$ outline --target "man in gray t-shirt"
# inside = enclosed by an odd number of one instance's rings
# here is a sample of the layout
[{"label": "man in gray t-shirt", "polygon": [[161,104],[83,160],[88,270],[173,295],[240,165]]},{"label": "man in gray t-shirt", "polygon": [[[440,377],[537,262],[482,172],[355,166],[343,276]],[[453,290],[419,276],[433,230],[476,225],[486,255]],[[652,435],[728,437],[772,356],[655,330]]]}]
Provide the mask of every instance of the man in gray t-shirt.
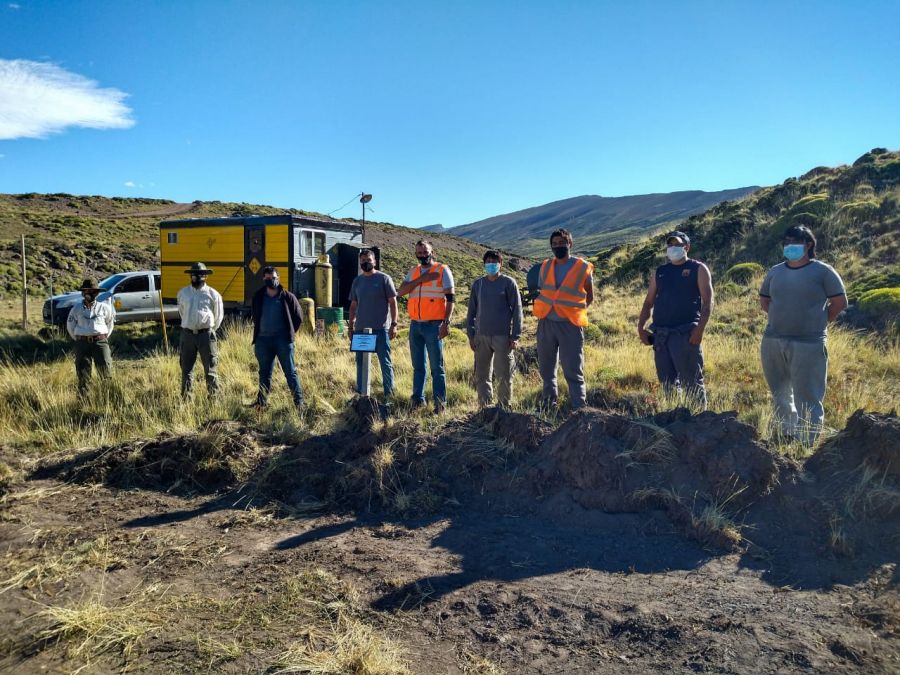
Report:
[{"label": "man in gray t-shirt", "polygon": [[521,297],[515,280],[510,276],[500,274],[502,259],[500,252],[489,250],[483,256],[485,275],[474,281],[470,293],[466,323],[470,346],[474,353],[475,363],[475,383],[480,405],[489,405],[493,397],[492,373],[496,374],[498,389],[498,401],[501,406],[508,408],[511,402],[514,353],[522,333],[522,314]]},{"label": "man in gray t-shirt", "polygon": [[[350,292],[349,327],[349,335],[369,329],[376,335],[376,352],[381,368],[384,394],[387,399],[393,394],[394,376],[391,353],[391,340],[396,337],[397,327],[397,293],[392,278],[383,272],[375,270],[375,258],[372,250],[364,249],[359,252],[359,262],[362,273],[356,277],[352,283]],[[362,381],[362,360],[366,355],[357,351],[357,391],[361,393],[365,385]]]},{"label": "man in gray t-shirt", "polygon": [[824,416],[823,402],[826,390],[828,357],[826,348],[827,324],[835,319],[847,305],[844,286],[840,277],[832,267],[815,259],[816,241],[812,232],[805,225],[788,228],[783,241],[783,251],[786,261],[770,268],[760,288],[760,305],[769,316],[761,346],[761,357],[764,374],[773,397],[775,421],[784,436],[811,445],[821,432]]}]

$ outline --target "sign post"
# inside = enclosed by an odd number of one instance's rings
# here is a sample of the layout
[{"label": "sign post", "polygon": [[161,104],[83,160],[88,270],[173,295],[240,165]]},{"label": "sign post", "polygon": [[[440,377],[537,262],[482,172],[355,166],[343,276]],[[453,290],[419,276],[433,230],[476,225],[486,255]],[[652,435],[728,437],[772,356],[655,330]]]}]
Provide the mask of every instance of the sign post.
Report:
[{"label": "sign post", "polygon": [[357,361],[357,382],[358,384],[357,393],[362,396],[370,396],[371,353],[376,351],[377,339],[370,328],[365,328],[362,333],[354,334],[351,338],[351,352],[358,352],[362,354],[362,358]]}]

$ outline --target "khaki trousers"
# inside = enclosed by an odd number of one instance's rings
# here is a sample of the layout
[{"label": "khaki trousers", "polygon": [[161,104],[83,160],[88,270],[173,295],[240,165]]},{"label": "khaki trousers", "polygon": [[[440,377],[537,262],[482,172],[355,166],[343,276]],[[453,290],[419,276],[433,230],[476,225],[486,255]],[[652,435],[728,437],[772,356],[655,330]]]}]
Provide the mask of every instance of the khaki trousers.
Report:
[{"label": "khaki trousers", "polygon": [[499,405],[509,408],[511,402],[512,388],[512,375],[514,368],[514,352],[510,349],[508,336],[498,336],[476,335],[474,339],[475,347],[475,383],[480,405],[488,405],[492,403],[493,397],[492,375],[496,373]]}]

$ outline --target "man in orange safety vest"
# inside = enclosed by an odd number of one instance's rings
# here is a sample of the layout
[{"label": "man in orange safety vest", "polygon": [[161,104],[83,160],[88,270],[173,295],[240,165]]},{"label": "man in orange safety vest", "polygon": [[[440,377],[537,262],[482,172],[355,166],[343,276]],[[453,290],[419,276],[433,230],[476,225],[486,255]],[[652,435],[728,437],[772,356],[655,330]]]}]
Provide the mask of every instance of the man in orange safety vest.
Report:
[{"label": "man in orange safety vest", "polygon": [[449,333],[450,321],[455,304],[454,279],[449,267],[434,260],[433,247],[429,241],[421,240],[416,243],[415,254],[420,264],[412,268],[397,291],[398,296],[410,295],[407,306],[411,322],[409,336],[411,359],[413,367],[413,388],[411,400],[414,408],[425,405],[426,360],[431,370],[435,414],[443,413],[446,405],[446,382],[442,341]]},{"label": "man in orange safety vest", "polygon": [[537,345],[539,371],[543,381],[542,405],[553,408],[558,404],[557,367],[560,362],[569,390],[572,409],[582,408],[586,403],[586,391],[584,375],[584,327],[588,325],[587,308],[593,301],[593,265],[584,259],[570,255],[573,239],[567,230],[560,228],[551,233],[550,242],[554,257],[543,260],[539,280],[539,295],[534,302],[533,313],[538,318]]}]

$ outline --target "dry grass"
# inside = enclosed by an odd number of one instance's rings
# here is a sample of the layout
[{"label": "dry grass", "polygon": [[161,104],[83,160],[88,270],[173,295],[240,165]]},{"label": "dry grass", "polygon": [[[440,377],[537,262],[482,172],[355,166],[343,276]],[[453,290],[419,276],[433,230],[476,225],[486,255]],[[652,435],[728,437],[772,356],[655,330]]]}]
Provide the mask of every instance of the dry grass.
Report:
[{"label": "dry grass", "polygon": [[102,592],[87,599],[60,606],[46,606],[37,616],[51,625],[39,632],[39,639],[43,642],[67,642],[67,653],[72,657],[86,660],[85,666],[89,666],[92,659],[114,650],[128,659],[140,640],[151,633],[159,630],[166,620],[165,590],[156,584],[131,593],[121,603],[107,604],[101,598]]}]

